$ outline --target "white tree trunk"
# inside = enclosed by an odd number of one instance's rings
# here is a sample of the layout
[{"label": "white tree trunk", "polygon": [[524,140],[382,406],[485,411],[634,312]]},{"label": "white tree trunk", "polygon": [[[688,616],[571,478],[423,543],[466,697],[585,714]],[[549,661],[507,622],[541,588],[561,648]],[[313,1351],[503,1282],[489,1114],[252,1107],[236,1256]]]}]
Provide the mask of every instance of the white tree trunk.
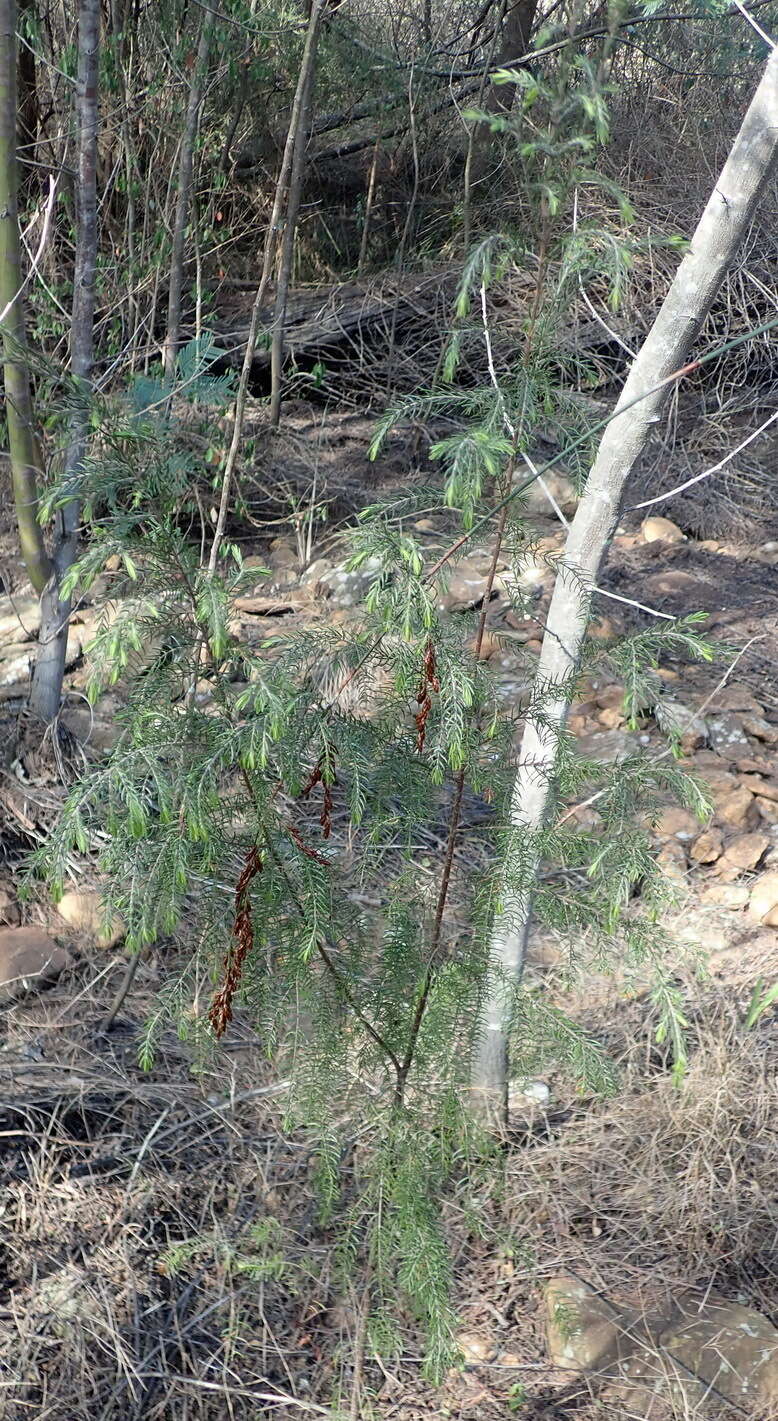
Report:
[{"label": "white tree trunk", "polygon": [[528,716],[512,797],[510,819],[521,840],[521,887],[517,887],[506,872],[490,943],[490,970],[483,1003],[471,1079],[474,1108],[489,1121],[503,1119],[507,1109],[508,1057],[513,997],[523,969],[531,914],[531,898],[540,861],[539,842],[552,802],[558,736],[568,713],[572,685],[588,625],[590,593],[617,522],[623,490],[674,382],[654,388],[682,367],[751,221],[760,194],[778,152],[778,52],[774,51],[692,240],[658,316],[632,366],[612,420],[608,423],[569,533],[561,571],[555,584],[535,684],[544,689],[541,722]]}]

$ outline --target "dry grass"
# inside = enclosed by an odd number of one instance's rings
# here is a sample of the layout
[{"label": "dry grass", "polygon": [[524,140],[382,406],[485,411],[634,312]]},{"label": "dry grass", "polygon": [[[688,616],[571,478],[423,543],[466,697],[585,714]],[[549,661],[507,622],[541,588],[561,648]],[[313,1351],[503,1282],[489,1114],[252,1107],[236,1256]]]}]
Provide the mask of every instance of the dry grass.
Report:
[{"label": "dry grass", "polygon": [[[729,990],[716,988],[697,996],[692,1012],[693,1051],[686,1081],[678,1088],[652,1042],[651,1014],[639,1002],[616,1009],[615,999],[584,1015],[587,1023],[622,1061],[625,1086],[617,1098],[597,1105],[566,1100],[528,1137],[522,1128],[508,1158],[503,1203],[495,1223],[495,1240],[474,1265],[472,1242],[461,1257],[461,1305],[467,1328],[495,1339],[494,1362],[473,1370],[494,1394],[510,1361],[526,1389],[527,1403],[520,1416],[592,1421],[605,1417],[626,1421],[693,1421],[750,1414],[709,1401],[704,1405],[617,1386],[604,1377],[574,1377],[550,1368],[545,1347],[542,1298],[544,1280],[557,1275],[578,1275],[618,1307],[666,1315],[671,1301],[688,1288],[701,1299],[712,1293],[747,1304],[778,1323],[774,1260],[778,1229],[778,1206],[774,1184],[778,1144],[776,1074],[778,1055],[772,1022],[748,1033],[742,1029],[742,1010]],[[656,1351],[656,1375],[674,1376],[673,1360]]]},{"label": "dry grass", "polygon": [[[667,1071],[640,1052],[640,1033],[627,1062],[625,1089],[615,1100],[578,1116],[564,1131],[564,1149],[553,1140],[513,1163],[510,1173],[510,1218],[534,1237],[551,1236],[572,1264],[612,1291],[642,1285],[699,1284],[732,1295],[746,1291],[754,1305],[778,1318],[772,1264],[778,1233],[778,1206],[773,1183],[778,1140],[776,1070],[778,1051],[771,1022],[746,1034],[727,1000],[713,996],[697,1005],[697,1041],[684,1082],[676,1087]],[[581,1240],[581,1257],[574,1258],[576,1238]]]},{"label": "dry grass", "polygon": [[[259,1043],[242,1031],[199,1080],[192,1078],[192,1054],[172,1036],[165,1036],[155,1070],[145,1077],[135,1066],[135,1030],[154,997],[159,963],[144,962],[130,1017],[111,1038],[100,1038],[96,1027],[110,997],[111,974],[88,960],[81,965],[86,982],[62,982],[56,993],[7,1013],[8,1043],[3,1056],[3,1148],[6,1176],[0,1408],[5,1417],[197,1417],[254,1414],[262,1398],[296,1391],[305,1410],[304,1375],[312,1360],[288,1345],[306,1303],[300,1292],[302,1258],[318,1254],[306,1224],[308,1152],[304,1142],[284,1137],[276,1107],[284,1088],[262,1080]],[[246,1268],[265,1257],[250,1229],[277,1212],[291,1231],[300,1222],[299,1245],[292,1231],[284,1240],[288,1278],[254,1280]],[[190,1257],[181,1247],[196,1238],[204,1242]]]}]

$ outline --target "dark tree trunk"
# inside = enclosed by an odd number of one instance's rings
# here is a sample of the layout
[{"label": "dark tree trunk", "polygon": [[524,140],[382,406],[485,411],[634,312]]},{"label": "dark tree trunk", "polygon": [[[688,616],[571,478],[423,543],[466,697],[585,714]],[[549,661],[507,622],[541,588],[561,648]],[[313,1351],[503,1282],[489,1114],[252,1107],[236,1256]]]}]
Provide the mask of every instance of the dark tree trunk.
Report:
[{"label": "dark tree trunk", "polygon": [[[40,121],[36,63],[33,50],[21,40],[18,52],[18,119],[19,155],[23,169],[28,176],[35,171],[26,166],[35,161]],[[23,17],[27,14],[35,15],[34,0],[21,0],[19,18],[20,33],[24,36],[26,28]]]},{"label": "dark tree trunk", "polygon": [[55,719],[60,705],[71,605],[70,598],[62,593],[62,582],[76,558],[81,507],[78,486],[82,470],[89,425],[89,399],[92,387],[94,313],[97,252],[96,170],[98,119],[98,68],[100,29],[100,0],[80,0],[78,23],[78,67],[77,90],[78,132],[78,170],[76,184],[76,250],[71,329],[71,370],[76,386],[77,407],[72,417],[65,462],[65,481],[74,495],[57,514],[52,557],[53,571],[42,593],[40,638],[31,687],[30,710],[46,724]]},{"label": "dark tree trunk", "polygon": [[[492,63],[493,69],[517,67],[516,63],[528,52],[537,9],[538,0],[519,0],[506,9],[502,24],[502,37]],[[487,93],[485,107],[489,112],[508,112],[513,108],[517,87],[513,84],[499,85],[491,84]]]},{"label": "dark tree trunk", "polygon": [[[501,32],[488,63],[489,72],[502,68],[522,67],[517,63],[528,50],[538,4],[538,0],[518,0],[515,4],[506,6],[501,21],[496,7]],[[482,185],[489,166],[489,147],[491,130],[488,122],[478,123],[472,135],[467,154],[465,187],[466,245],[469,245],[471,198],[473,187]],[[517,86],[513,84],[497,84],[487,81],[481,108],[488,113],[509,113],[513,108]]]}]

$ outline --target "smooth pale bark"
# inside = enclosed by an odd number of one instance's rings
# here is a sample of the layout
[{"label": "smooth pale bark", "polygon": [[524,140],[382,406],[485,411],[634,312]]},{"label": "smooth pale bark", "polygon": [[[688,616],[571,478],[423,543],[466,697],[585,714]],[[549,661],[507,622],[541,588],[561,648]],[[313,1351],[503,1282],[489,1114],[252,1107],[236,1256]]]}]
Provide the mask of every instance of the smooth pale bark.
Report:
[{"label": "smooth pale bark", "polygon": [[747,231],[759,197],[778,154],[778,52],[773,52],[740,130],[663,305],[631,369],[613,418],[607,426],[568,536],[562,570],[555,584],[535,684],[543,690],[542,722],[528,717],[512,797],[510,821],[521,846],[521,887],[510,884],[506,875],[490,943],[490,969],[473,1060],[471,1083],[474,1108],[492,1123],[504,1119],[507,1108],[508,1056],[514,993],[522,975],[530,923],[531,897],[540,861],[539,840],[554,799],[554,772],[559,732],[565,724],[573,683],[588,625],[590,597],[585,590],[595,585],[602,560],[615,528],[625,486],[675,381],[654,388],[683,367],[720,286]]},{"label": "smooth pale bark", "polygon": [[289,130],[292,137],[292,161],[281,250],[274,314],[271,355],[271,388],[270,425],[277,428],[280,419],[282,388],[286,314],[297,224],[305,165],[305,158],[310,132],[318,37],[323,10],[323,0],[312,0],[305,46]]},{"label": "smooth pale bark", "polygon": [[180,338],[186,231],[189,218],[191,202],[194,150],[213,26],[214,16],[212,9],[205,9],[203,16],[198,48],[189,96],[179,158],[178,185],[172,244],[168,305],[167,332],[163,356],[164,374],[169,381],[173,380]]},{"label": "smooth pale bark", "polygon": [[17,53],[16,42],[17,8],[15,0],[0,0],[0,309],[3,313],[2,325],[4,390],[14,502],[22,556],[30,580],[36,591],[41,592],[49,577],[51,568],[38,518],[38,482],[40,474],[40,452],[34,428],[29,375],[25,353],[26,341],[23,301],[20,294],[23,283],[18,215],[17,114]]},{"label": "smooth pale bark", "polygon": [[[76,493],[83,465],[89,428],[89,399],[92,388],[94,316],[98,234],[97,229],[96,177],[98,122],[98,80],[100,33],[100,0],[80,0],[78,19],[77,119],[78,163],[75,189],[76,205],[76,245],[70,350],[71,373],[77,383],[79,404],[72,417],[64,464],[64,484]],[[52,560],[52,574],[42,592],[40,633],[30,693],[30,711],[46,724],[53,721],[59,710],[65,664],[71,603],[61,592],[62,581],[76,559],[82,500],[75,496],[56,514]]]}]

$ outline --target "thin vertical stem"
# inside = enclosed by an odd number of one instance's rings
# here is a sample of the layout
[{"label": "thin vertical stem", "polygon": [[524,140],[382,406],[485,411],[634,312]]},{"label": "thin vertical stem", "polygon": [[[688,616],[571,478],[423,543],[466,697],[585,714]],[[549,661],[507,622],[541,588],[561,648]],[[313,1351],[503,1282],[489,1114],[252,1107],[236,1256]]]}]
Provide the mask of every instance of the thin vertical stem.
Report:
[{"label": "thin vertical stem", "polygon": [[76,252],[72,307],[71,340],[71,371],[76,387],[77,406],[72,416],[64,468],[64,480],[70,496],[55,517],[53,573],[43,592],[41,602],[41,629],[30,695],[31,712],[47,723],[54,719],[59,709],[64,671],[71,605],[70,598],[61,596],[62,581],[76,559],[81,512],[80,481],[87,443],[94,357],[94,323],[98,242],[96,180],[98,123],[98,81],[101,13],[100,0],[80,0],[78,16],[78,66],[77,83],[78,165],[76,183]]},{"label": "thin vertical stem", "polygon": [[[465,786],[465,769],[458,770],[454,783],[454,792],[449,817],[447,841],[430,943],[428,963],[409,1033],[408,1041],[397,1078],[395,1093],[395,1105],[402,1106],[408,1076],[412,1065],[419,1036],[439,965],[443,921],[448,898]],[[488,613],[509,512],[509,504],[505,503],[500,511],[493,553],[488,573],[474,646],[474,654],[477,660],[481,657]],[[513,472],[513,457],[510,458],[505,475],[509,488]]]},{"label": "thin vertical stem", "polygon": [[275,304],[271,354],[271,388],[270,425],[277,428],[280,420],[283,372],[286,315],[298,217],[311,119],[318,36],[323,9],[323,0],[312,0],[309,22],[295,103],[290,121],[290,133],[292,137],[292,159]]},{"label": "thin vertical stem", "polygon": [[190,213],[195,142],[214,20],[213,9],[204,10],[193,76],[190,89],[179,159],[178,188],[173,235],[169,287],[167,332],[163,355],[164,374],[169,383],[173,380],[180,335],[186,231]]},{"label": "thin vertical stem", "polygon": [[361,277],[366,263],[369,233],[372,213],[381,140],[380,134],[376,140],[370,170],[363,225],[357,269],[357,278]]},{"label": "thin vertical stem", "polygon": [[252,309],[246,345],[233,413],[233,431],[222,480],[220,502],[208,566],[209,576],[214,574],[225,531],[234,472],[241,443],[249,381],[253,362],[260,316],[269,284],[277,245],[282,210],[291,179],[296,137],[299,129],[308,85],[308,69],[315,40],[315,32],[310,24],[308,34],[275,192],[273,206],[265,239],[262,270]]}]

